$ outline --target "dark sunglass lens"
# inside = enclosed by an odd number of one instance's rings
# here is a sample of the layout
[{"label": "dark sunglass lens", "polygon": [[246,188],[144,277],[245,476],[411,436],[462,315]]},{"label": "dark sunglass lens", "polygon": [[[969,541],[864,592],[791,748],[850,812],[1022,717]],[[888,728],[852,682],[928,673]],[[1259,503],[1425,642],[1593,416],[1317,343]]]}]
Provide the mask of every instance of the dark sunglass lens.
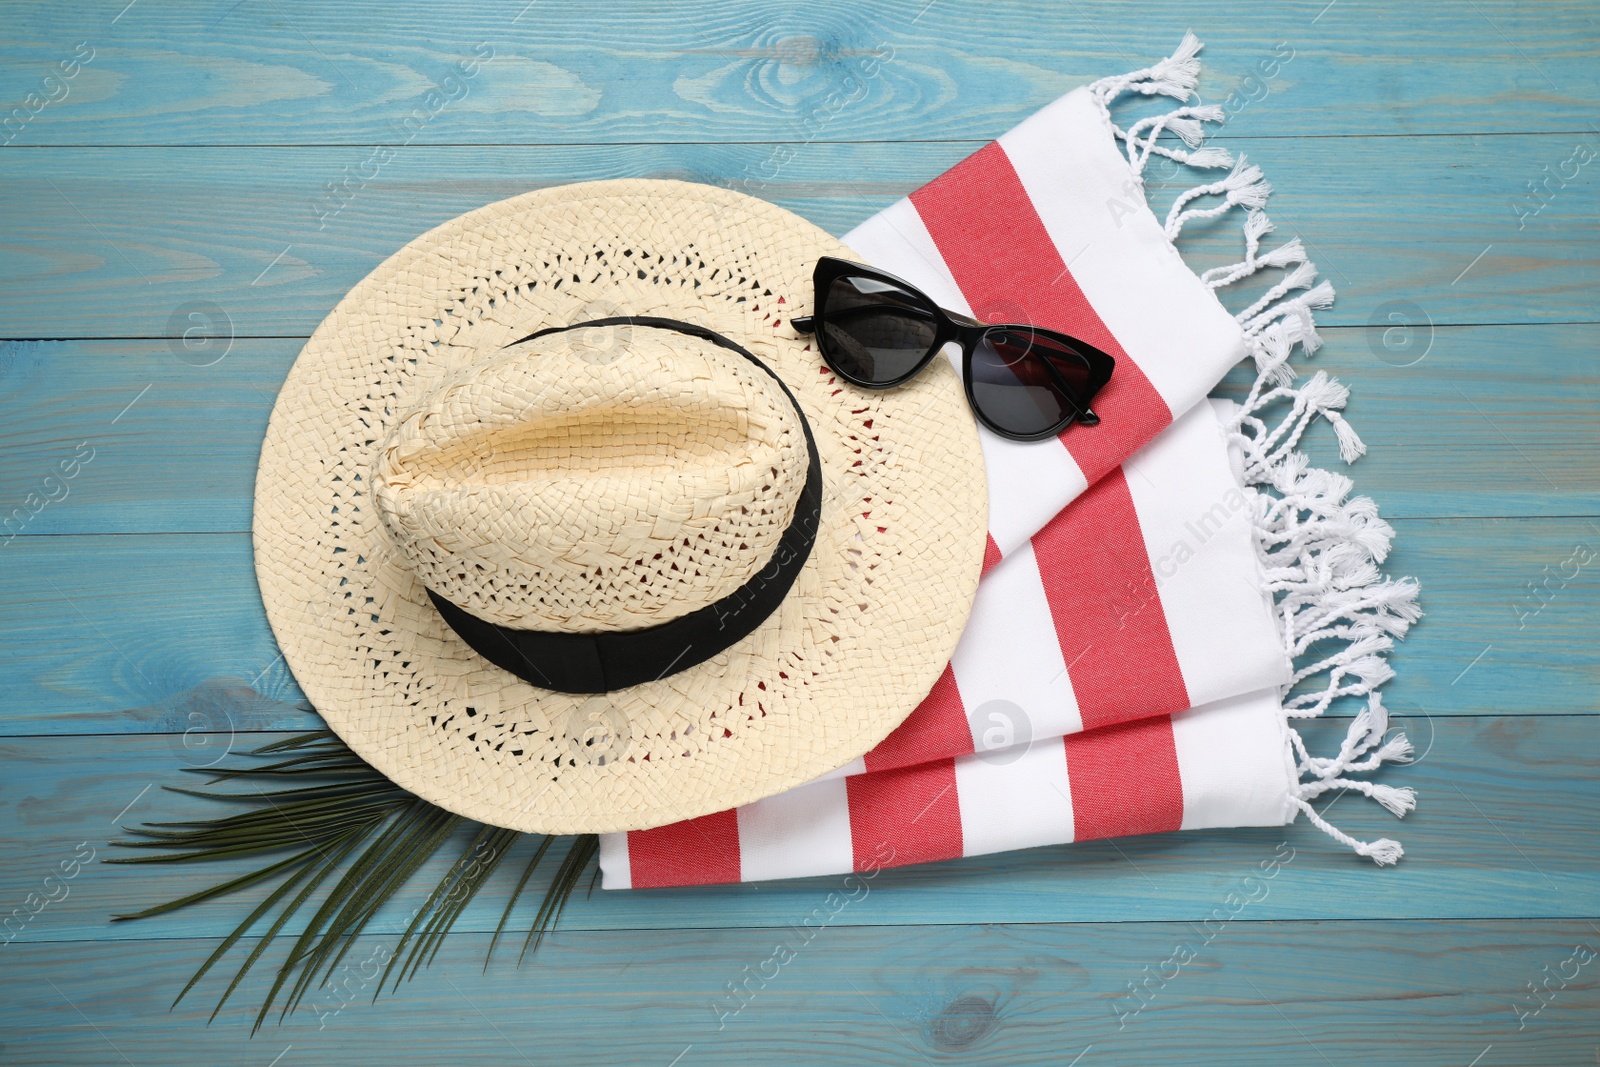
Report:
[{"label": "dark sunglass lens", "polygon": [[841,373],[860,382],[876,385],[895,385],[909,376],[931,348],[936,331],[932,309],[923,297],[891,283],[865,277],[846,276],[833,280],[823,299],[818,340],[830,364]]},{"label": "dark sunglass lens", "polygon": [[1059,426],[1079,412],[1088,388],[1090,369],[1087,359],[1073,348],[1047,335],[1023,328],[1005,327],[988,330],[971,353],[973,402],[990,423],[1003,432],[1025,436],[1039,435]]}]

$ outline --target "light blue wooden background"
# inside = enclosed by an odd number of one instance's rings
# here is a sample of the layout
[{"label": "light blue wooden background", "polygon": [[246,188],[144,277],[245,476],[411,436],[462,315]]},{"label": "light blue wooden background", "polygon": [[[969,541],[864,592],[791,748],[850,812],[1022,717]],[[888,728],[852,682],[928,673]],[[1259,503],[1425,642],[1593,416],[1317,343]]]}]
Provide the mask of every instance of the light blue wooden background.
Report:
[{"label": "light blue wooden background", "polygon": [[[1397,655],[1389,700],[1424,757],[1388,780],[1417,786],[1422,804],[1403,825],[1350,800],[1333,813],[1351,833],[1402,837],[1408,856],[1397,869],[1375,870],[1304,826],[1107,841],[885,873],[720,1029],[712,1005],[836,887],[825,881],[580,898],[536,960],[480,967],[496,893],[468,911],[442,960],[396,997],[334,996],[249,1040],[244,1001],[206,1028],[207,994],[168,1014],[169,999],[241,911],[233,901],[146,923],[110,925],[108,913],[178,895],[212,871],[88,866],[0,952],[0,1062],[8,1064],[906,1064],[1584,1064],[1600,1056],[1600,967],[1574,946],[1600,947],[1600,839],[1596,813],[1598,560],[1571,573],[1575,546],[1600,552],[1600,266],[1600,10],[1589,0],[1143,2],[645,3],[245,0],[13,3],[0,7],[0,104],[23,107],[0,140],[0,512],[39,492],[57,497],[0,550],[0,913],[20,904],[83,841],[103,856],[115,822],[174,816],[176,769],[314,722],[278,659],[253,584],[248,533],[254,461],[273,395],[309,330],[359,277],[410,237],[467,209],[537,186],[595,177],[672,176],[730,185],[761,178],[778,144],[795,158],[754,190],[840,233],[1076,84],[1154,61],[1191,28],[1207,40],[1205,98],[1236,101],[1220,140],[1268,169],[1281,232],[1302,235],[1339,293],[1317,361],[1353,387],[1350,415],[1373,452],[1350,472],[1399,530],[1389,569],[1421,578],[1428,617]],[[1156,969],[1281,841],[1296,851],[1277,877],[1134,1017],[1125,985]],[[494,56],[413,134],[397,125],[478,45]],[[331,217],[326,193],[382,144],[404,146]],[[824,104],[875,49],[894,55],[847,107]],[[1200,266],[1236,258],[1233,223],[1194,233]],[[44,481],[64,458],[93,455],[67,483]],[[1274,51],[1294,57],[1269,79],[1251,74]],[[392,945],[398,909],[370,939]]]}]

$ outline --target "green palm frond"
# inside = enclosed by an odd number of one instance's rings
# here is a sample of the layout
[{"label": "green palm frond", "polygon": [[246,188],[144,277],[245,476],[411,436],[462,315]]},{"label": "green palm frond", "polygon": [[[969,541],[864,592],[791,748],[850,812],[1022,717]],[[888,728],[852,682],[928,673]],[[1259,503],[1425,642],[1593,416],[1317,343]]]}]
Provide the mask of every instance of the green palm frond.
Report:
[{"label": "green palm frond", "polygon": [[[159,915],[277,879],[278,884],[215,949],[175,998],[174,1006],[257,925],[271,917],[269,925],[239,967],[211,1013],[213,1020],[244,978],[295,915],[328,885],[277,971],[253,1024],[258,1029],[277,1003],[280,1022],[312,992],[324,986],[373,917],[454,835],[472,828],[461,853],[412,916],[377,984],[374,999],[392,978],[391,992],[434,959],[453,924],[525,834],[462,819],[399,788],[356,756],[332,733],[324,729],[283,739],[247,753],[256,762],[204,770],[213,784],[230,783],[234,791],[165,787],[173,793],[243,806],[243,811],[210,819],[151,823],[124,830],[132,838],[112,844],[151,853],[110,859],[111,863],[179,863],[261,857],[260,867],[191,894],[115,919],[132,920]],[[524,943],[518,963],[556,923],[577,882],[598,851],[598,838],[588,834],[575,839],[555,872]],[[507,903],[488,947],[491,955],[521,894],[555,841],[541,836]]]}]

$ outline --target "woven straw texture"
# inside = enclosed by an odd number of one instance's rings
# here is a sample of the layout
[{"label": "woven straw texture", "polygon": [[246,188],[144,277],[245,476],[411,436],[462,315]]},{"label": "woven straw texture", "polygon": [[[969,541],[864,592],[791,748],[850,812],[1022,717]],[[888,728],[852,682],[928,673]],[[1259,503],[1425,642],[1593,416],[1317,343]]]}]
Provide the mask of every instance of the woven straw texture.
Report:
[{"label": "woven straw texture", "polygon": [[[810,308],[812,266],[821,254],[854,258],[843,244],[797,216],[739,193],[680,182],[630,180],[566,186],[527,194],[465,214],[411,242],[355,287],[315,331],[285,382],[270,420],[257,479],[254,526],[257,573],[268,617],[295,678],[331,728],[376,768],[421,797],[466,817],[527,832],[570,833],[642,829],[742,805],[808,781],[863,754],[904,720],[942,673],[971,608],[986,541],[986,486],[976,431],[955,372],[941,359],[907,387],[874,393],[835,380],[787,318]],[[624,630],[670,620],[747,581],[788,521],[804,466],[793,454],[798,423],[783,396],[703,342],[638,326],[595,327],[504,347],[536,330],[619,316],[663,316],[709,328],[745,346],[781,377],[805,411],[821,457],[825,493],[816,545],[783,606],[751,635],[703,663],[647,684],[592,697],[541,690],[484,661],[449,630],[427,599],[425,583],[497,623],[531,629]],[[641,400],[626,419],[597,399],[626,394]],[[703,502],[744,493],[748,504]]]},{"label": "woven straw texture", "polygon": [[631,630],[672,620],[735,592],[766,566],[791,519],[806,478],[808,457],[801,417],[775,380],[738,354],[692,336],[645,327],[572,331],[527,342],[450,380],[403,419],[380,448],[374,468],[374,501],[403,557],[428,587],[476,616],[510,628],[586,632]]}]

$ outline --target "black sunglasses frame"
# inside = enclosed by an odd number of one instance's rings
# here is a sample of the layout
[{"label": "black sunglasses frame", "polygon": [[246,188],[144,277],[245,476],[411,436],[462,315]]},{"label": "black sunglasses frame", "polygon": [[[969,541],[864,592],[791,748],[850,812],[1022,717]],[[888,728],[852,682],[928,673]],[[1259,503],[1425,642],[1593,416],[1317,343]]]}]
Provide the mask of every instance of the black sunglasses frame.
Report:
[{"label": "black sunglasses frame", "polygon": [[[870,389],[889,389],[905,383],[922,371],[948,342],[957,342],[963,350],[962,366],[964,387],[971,411],[988,429],[1004,437],[1022,441],[1036,441],[1056,436],[1074,421],[1093,427],[1101,421],[1089,404],[1110,379],[1116,363],[1114,357],[1071,335],[1029,324],[987,324],[940,307],[921,290],[895,275],[861,264],[830,257],[820,257],[814,270],[814,315],[793,317],[790,324],[799,332],[815,335],[822,358],[833,372],[853,384]],[[859,277],[890,284],[920,299],[935,324],[935,335],[928,350],[909,371],[888,382],[866,381],[841,369],[829,354],[825,333],[816,327],[827,318],[827,297],[834,281],[846,277]],[[1046,358],[1039,361],[1057,381],[1058,388],[1076,410],[1048,428],[1035,433],[1022,434],[997,426],[984,412],[974,397],[973,352],[984,336],[994,330],[1026,330],[1047,338],[1082,356],[1089,367],[1089,384],[1082,394],[1068,385]]]}]

